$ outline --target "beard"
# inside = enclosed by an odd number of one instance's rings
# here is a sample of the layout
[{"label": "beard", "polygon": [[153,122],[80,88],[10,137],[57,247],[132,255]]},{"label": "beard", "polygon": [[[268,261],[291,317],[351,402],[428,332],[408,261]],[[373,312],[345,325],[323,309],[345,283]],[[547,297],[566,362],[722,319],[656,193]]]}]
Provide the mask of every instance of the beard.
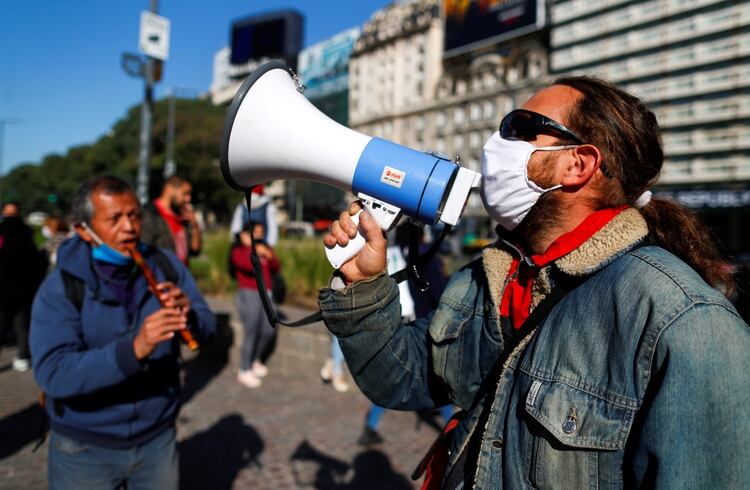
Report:
[{"label": "beard", "polygon": [[554,191],[543,194],[518,226],[517,231],[522,237],[526,238],[539,231],[551,228],[555,223],[559,222],[562,211],[558,192]]},{"label": "beard", "polygon": [[[559,189],[542,194],[526,216],[518,226],[516,230],[520,235],[526,239],[532,235],[549,228],[558,222],[562,212]],[[550,188],[560,183],[555,181],[554,164],[554,155],[549,154],[535,164],[533,170],[529,168],[529,177],[535,184],[544,189]]]},{"label": "beard", "polygon": [[177,198],[173,197],[170,200],[170,207],[173,212],[178,215],[182,213],[182,207],[180,203]]}]

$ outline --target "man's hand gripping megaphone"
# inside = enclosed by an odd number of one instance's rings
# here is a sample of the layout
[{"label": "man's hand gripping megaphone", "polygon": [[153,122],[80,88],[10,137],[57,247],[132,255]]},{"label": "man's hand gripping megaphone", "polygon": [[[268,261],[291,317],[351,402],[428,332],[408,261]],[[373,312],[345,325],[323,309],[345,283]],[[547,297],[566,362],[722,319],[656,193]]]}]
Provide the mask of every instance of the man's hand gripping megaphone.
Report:
[{"label": "man's hand gripping megaphone", "polygon": [[337,245],[345,248],[358,234],[364,237],[365,243],[361,250],[349,260],[339,267],[339,271],[347,284],[366,279],[379,274],[386,270],[386,258],[387,240],[385,232],[371,214],[365,210],[359,201],[355,201],[350,206],[348,210],[341,213],[338,220],[333,223],[329,234],[325,235],[323,240],[326,247],[331,249]]}]

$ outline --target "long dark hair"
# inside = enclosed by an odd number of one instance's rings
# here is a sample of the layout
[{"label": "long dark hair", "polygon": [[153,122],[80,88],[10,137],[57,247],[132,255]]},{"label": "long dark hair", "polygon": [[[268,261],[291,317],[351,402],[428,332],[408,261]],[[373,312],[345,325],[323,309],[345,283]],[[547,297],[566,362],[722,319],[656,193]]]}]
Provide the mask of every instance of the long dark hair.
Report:
[{"label": "long dark hair", "polygon": [[[601,208],[632,204],[657,181],[664,160],[660,131],[655,114],[640,99],[603,80],[586,76],[572,76],[557,79],[554,84],[570,87],[584,94],[568,115],[567,126],[586,142],[596,146],[602,154],[602,165],[614,175],[611,179],[601,179],[602,190],[597,207]],[[679,257],[697,271],[706,282],[728,294],[734,289],[734,279],[710,231],[695,212],[672,201],[652,197],[650,202],[639,210],[647,221],[650,234],[663,247]]]}]

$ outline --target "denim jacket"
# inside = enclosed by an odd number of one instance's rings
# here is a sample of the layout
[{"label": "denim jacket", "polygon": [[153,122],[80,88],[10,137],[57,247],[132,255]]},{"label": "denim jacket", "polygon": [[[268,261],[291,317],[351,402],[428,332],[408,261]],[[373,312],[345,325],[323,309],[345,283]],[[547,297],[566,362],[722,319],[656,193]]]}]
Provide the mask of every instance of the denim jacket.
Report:
[{"label": "denim jacket", "polygon": [[[503,332],[498,307],[514,251],[499,243],[485,249],[482,257],[453,275],[437,309],[426,319],[405,325],[401,324],[398,291],[394,281],[383,275],[339,290],[321,289],[319,301],[327,326],[337,335],[351,371],[362,391],[375,403],[390,408],[412,410],[439,406],[450,402],[467,411],[450,442],[449,471],[475,431],[482,435],[475,462],[474,488],[487,489],[553,488],[561,489],[645,487],[662,488],[750,488],[750,330],[728,301],[704,282],[692,268],[662,248],[642,243],[648,232],[645,221],[637,210],[628,208],[577,249],[541,270],[534,286],[532,306],[536,306],[562,277],[584,278],[584,282],[557,303],[538,327],[518,340]],[[480,384],[496,362],[503,362],[502,372],[485,400],[475,400]],[[477,424],[485,403],[491,408],[485,422]]]}]

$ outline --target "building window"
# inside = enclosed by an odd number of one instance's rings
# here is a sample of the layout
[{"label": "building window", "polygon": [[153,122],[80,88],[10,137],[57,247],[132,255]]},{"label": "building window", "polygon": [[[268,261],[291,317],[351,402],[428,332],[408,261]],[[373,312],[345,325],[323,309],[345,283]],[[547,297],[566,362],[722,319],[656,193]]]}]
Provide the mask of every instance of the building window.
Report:
[{"label": "building window", "polygon": [[496,109],[494,101],[485,101],[483,105],[483,117],[485,120],[492,121],[496,119]]},{"label": "building window", "polygon": [[436,127],[438,128],[442,128],[445,126],[446,122],[446,115],[444,111],[439,111],[436,115]]},{"label": "building window", "polygon": [[455,153],[459,153],[463,151],[464,141],[464,136],[459,134],[454,137],[454,145],[453,145]]},{"label": "building window", "polygon": [[481,145],[481,134],[479,131],[475,131],[470,134],[469,144],[470,148],[472,151],[482,147],[482,143]]},{"label": "building window", "polygon": [[481,111],[480,107],[478,103],[473,103],[470,107],[470,121],[474,122],[480,120],[481,116]]},{"label": "building window", "polygon": [[464,123],[465,121],[465,112],[463,108],[461,107],[457,107],[454,111],[454,116],[453,121],[455,125],[459,125]]},{"label": "building window", "polygon": [[499,114],[501,117],[510,112],[514,107],[514,102],[512,97],[510,96],[507,96],[503,97],[503,105],[504,109],[501,114]]}]

